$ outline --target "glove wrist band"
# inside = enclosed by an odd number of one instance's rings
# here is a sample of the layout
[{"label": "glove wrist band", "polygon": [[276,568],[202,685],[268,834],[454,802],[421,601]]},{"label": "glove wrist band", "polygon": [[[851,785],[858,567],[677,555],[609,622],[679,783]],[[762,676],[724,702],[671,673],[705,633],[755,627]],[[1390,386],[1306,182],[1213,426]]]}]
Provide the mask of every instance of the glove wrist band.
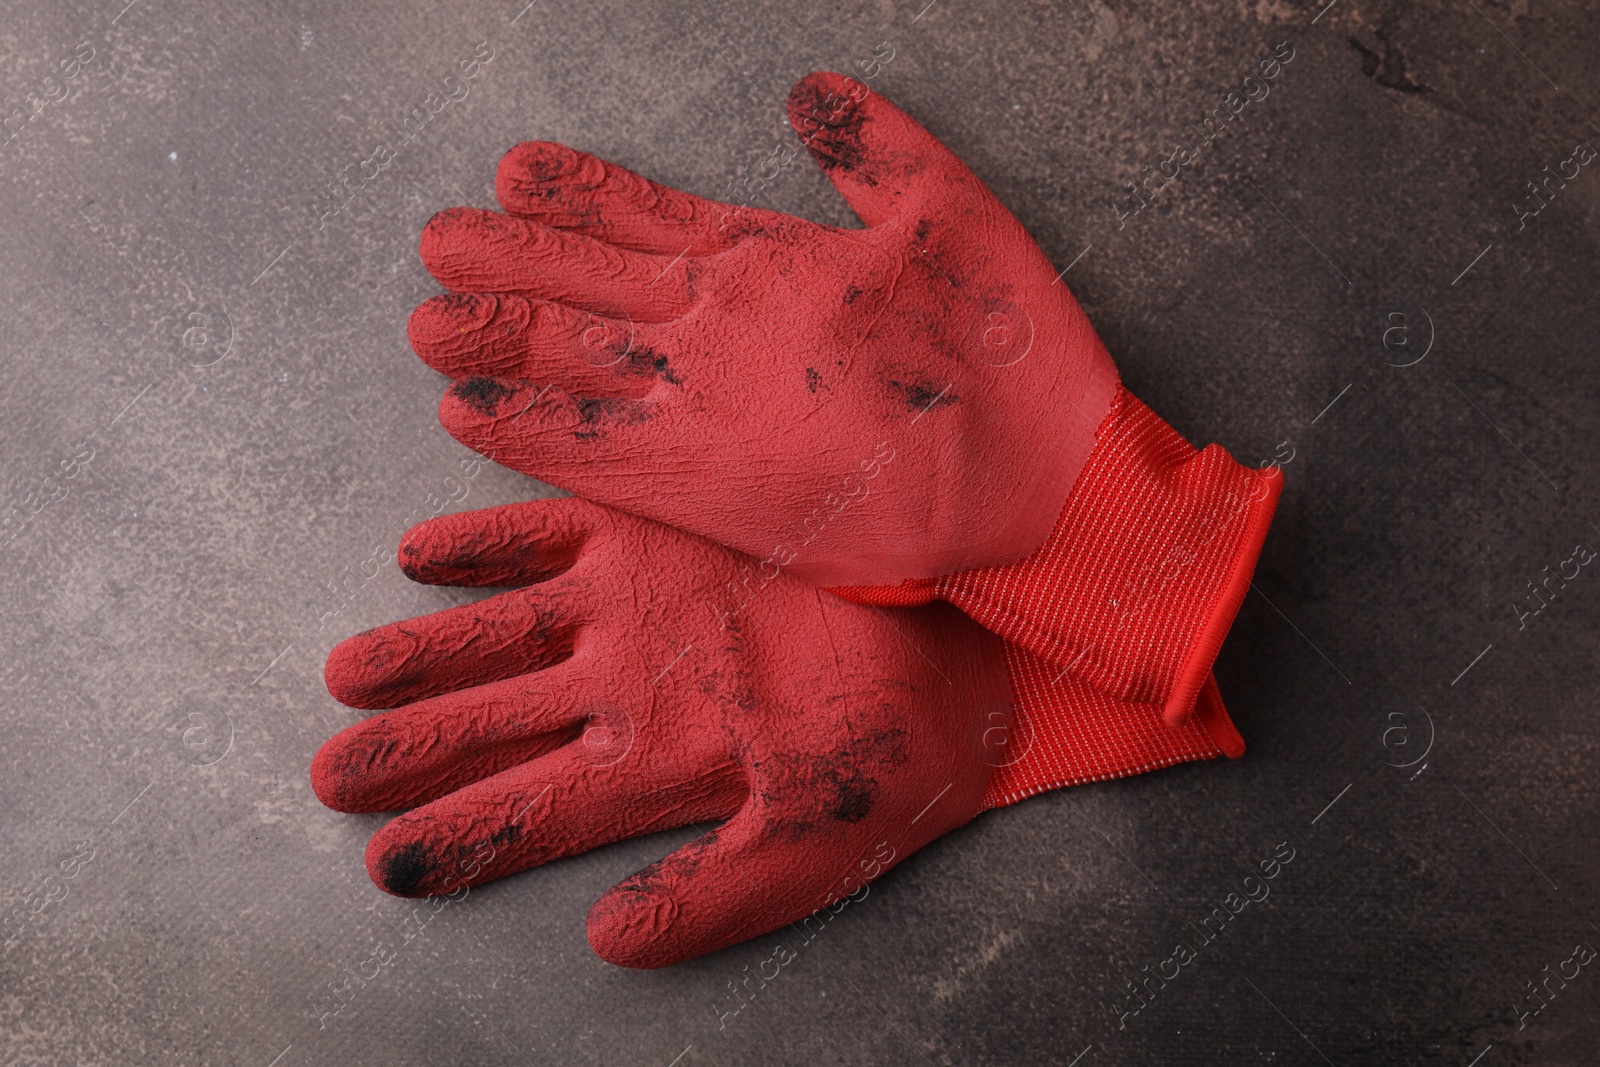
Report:
[{"label": "glove wrist band", "polygon": [[1047,541],[1023,561],[887,587],[850,587],[831,590],[847,599],[882,605],[909,605],[942,598],[955,604],[985,627],[1119,699],[1154,706],[1171,726],[1186,720],[1244,596],[1282,486],[1278,470],[1244,468],[1217,444],[1198,451],[1121,386],[1098,432],[1095,447],[1075,483]]},{"label": "glove wrist band", "polygon": [[1010,805],[1042,792],[1068,786],[1135,775],[1186,762],[1243,755],[1246,745],[1228,715],[1214,679],[1207,674],[1193,704],[1193,714],[1179,726],[1169,725],[1153,707],[1118,700],[1020,647],[1006,642],[1006,660],[1015,708],[1009,719],[986,708],[977,718],[976,730],[985,743],[985,757],[995,768],[982,800],[982,810]]}]

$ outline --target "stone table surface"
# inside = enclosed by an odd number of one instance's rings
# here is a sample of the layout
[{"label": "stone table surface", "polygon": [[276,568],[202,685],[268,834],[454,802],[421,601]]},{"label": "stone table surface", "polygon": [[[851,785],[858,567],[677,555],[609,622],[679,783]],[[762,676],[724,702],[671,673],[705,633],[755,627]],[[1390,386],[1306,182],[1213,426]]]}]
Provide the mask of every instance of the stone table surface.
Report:
[{"label": "stone table surface", "polygon": [[[743,4],[722,0],[337,4],[307,0],[15,0],[0,30],[0,183],[5,626],[0,979],[0,1060],[8,1064],[1176,1064],[1594,1064],[1600,874],[1595,849],[1600,572],[1576,562],[1600,544],[1598,480],[1600,166],[1585,161],[1600,142],[1600,8],[1567,0],[1255,0]],[[1288,483],[1252,589],[1215,669],[1249,753],[1049,794],[981,817],[897,867],[733,1016],[729,988],[786,936],[772,935],[660,972],[607,966],[584,941],[586,906],[610,885],[694,835],[689,829],[621,844],[504,880],[433,909],[379,893],[365,876],[361,849],[383,818],[332,813],[310,791],[311,754],[355,715],[326,695],[320,667],[341,637],[460,599],[407,581],[391,561],[399,533],[422,516],[551,492],[497,467],[461,478],[468,452],[436,425],[443,380],[408,352],[407,313],[438,289],[417,260],[418,231],[442,207],[493,204],[493,166],[520,139],[559,139],[707,197],[739,196],[838,226],[855,221],[808,159],[770,174],[792,137],[781,106],[792,79],[818,67],[850,71],[909,110],[973,167],[1062,268],[1135,392],[1189,438],[1282,466]],[[1294,857],[1197,957],[1138,1001],[1128,985],[1153,973],[1275,851]],[[1187,167],[1170,162],[1210,116],[1212,133]],[[470,82],[445,81],[473,53],[487,55]],[[1271,82],[1245,81],[1274,53],[1284,58]]]}]

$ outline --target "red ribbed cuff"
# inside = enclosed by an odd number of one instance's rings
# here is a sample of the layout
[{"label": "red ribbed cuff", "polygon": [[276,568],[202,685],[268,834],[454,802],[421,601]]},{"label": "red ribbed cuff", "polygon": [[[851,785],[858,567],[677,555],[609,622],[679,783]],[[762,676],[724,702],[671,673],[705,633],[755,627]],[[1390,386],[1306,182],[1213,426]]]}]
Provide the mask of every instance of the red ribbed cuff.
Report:
[{"label": "red ribbed cuff", "polygon": [[1006,806],[1049,789],[1140,774],[1185,762],[1244,754],[1244,743],[1228,715],[1214,680],[1207,678],[1198,695],[1193,715],[1180,725],[1169,725],[1154,707],[1117,700],[1015,645],[1007,643],[1006,653],[1016,711],[1008,722],[988,708],[981,726],[985,758],[997,768],[982,801],[984,809]]},{"label": "red ribbed cuff", "polygon": [[849,600],[884,605],[909,605],[937,598],[953,602],[987,628],[1121,701],[1156,706],[1171,726],[1186,721],[1245,594],[1283,482],[1277,468],[1245,468],[1217,444],[1198,451],[1132,395],[1121,387],[1048,541],[1022,562],[880,588],[852,587],[832,590]]}]

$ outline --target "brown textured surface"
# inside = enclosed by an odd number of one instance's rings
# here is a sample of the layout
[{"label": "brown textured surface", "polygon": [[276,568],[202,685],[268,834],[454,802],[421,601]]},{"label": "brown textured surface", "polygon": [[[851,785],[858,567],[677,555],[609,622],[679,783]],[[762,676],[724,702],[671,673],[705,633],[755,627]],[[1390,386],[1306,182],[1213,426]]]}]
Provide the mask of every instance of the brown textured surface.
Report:
[{"label": "brown textured surface", "polygon": [[[1519,230],[1527,184],[1600,137],[1593,73],[1600,31],[1592,5],[1491,2],[971,3],[534,5],[399,3],[383,13],[305,1],[25,3],[0,27],[0,110],[15,116],[0,154],[3,507],[37,515],[4,535],[6,740],[0,790],[3,906],[28,917],[0,957],[0,1060],[9,1063],[818,1063],[1046,1064],[1132,1064],[1593,1063],[1600,980],[1588,965],[1519,1030],[1517,998],[1595,930],[1596,590],[1588,565],[1536,614],[1528,586],[1600,538],[1594,457],[1600,172],[1590,163]],[[582,940],[588,902],[669,847],[648,838],[509,879],[431,913],[371,888],[361,850],[379,820],[323,810],[306,781],[311,752],[350,717],[322,691],[322,657],[340,636],[450,603],[449,593],[408,584],[393,562],[400,531],[429,513],[529,496],[527,481],[470,460],[434,423],[441,379],[406,352],[407,314],[434,290],[415,257],[422,224],[442,206],[492,204],[495,161],[519,139],[560,139],[706,196],[779,157],[787,86],[813,67],[852,68],[894,48],[873,80],[969,162],[1063,268],[1137,395],[1193,440],[1283,463],[1287,484],[1258,577],[1216,671],[1251,751],[1245,757],[1047,795],[988,815],[912,858],[795,952],[779,934],[662,973],[634,974],[598,962]],[[1144,210],[1120,223],[1129,181],[1158,166],[1283,41],[1294,56]],[[818,171],[802,160],[778,172],[757,202],[836,224],[850,219]],[[1294,855],[1211,944],[1193,929],[1283,843]],[[1158,968],[1182,939],[1196,956],[1123,1030],[1128,981]],[[782,970],[741,1009],[728,986],[772,959]],[[470,81],[440,85],[487,38],[495,52]],[[470,91],[419,127],[413,108],[464,84]],[[341,211],[326,183],[368,162]],[[85,42],[94,54],[68,82],[46,81]]]}]

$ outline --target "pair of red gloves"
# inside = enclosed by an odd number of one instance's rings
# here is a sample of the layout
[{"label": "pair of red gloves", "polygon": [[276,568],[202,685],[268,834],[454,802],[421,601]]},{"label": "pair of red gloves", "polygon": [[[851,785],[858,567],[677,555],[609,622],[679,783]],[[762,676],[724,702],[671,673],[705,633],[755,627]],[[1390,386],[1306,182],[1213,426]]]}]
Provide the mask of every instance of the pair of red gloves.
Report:
[{"label": "pair of red gloves", "polygon": [[496,183],[504,214],[463,208],[436,215],[421,237],[423,263],[449,291],[413,313],[410,339],[423,360],[456,380],[439,412],[452,435],[499,462],[579,495],[434,518],[404,536],[399,563],[416,581],[515,588],[491,599],[367,632],[338,645],[326,665],[330,692],[351,707],[386,710],[336,735],[316,755],[311,774],[320,799],[343,812],[407,810],[375,835],[366,854],[374,882],[399,895],[441,894],[636,835],[702,822],[716,827],[607,892],[588,913],[589,942],[604,959],[627,966],[660,967],[720,948],[857,897],[884,869],[981,812],[1050,788],[1244,750],[1208,672],[1244,594],[1282,482],[1276,470],[1245,469],[1217,445],[1198,452],[1120,386],[1113,362],[1049,260],[975,175],[915,121],[850,78],[814,73],[790,93],[790,123],[866,226],[850,231],[680,193],[557,143],[523,143],[503,159]]}]

